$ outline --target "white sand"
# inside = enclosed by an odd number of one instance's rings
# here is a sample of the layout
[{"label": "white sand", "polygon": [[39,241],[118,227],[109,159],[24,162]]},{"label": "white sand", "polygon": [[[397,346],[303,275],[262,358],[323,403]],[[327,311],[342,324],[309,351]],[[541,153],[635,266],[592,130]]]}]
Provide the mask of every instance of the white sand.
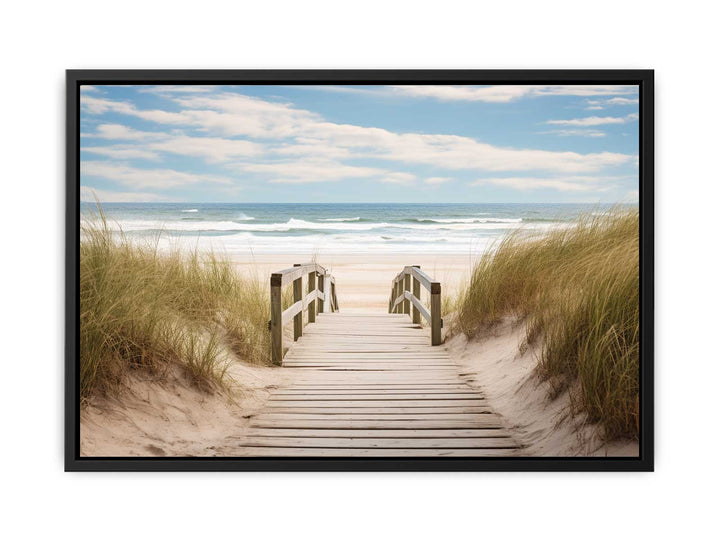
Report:
[{"label": "white sand", "polygon": [[[424,272],[442,283],[444,292],[454,294],[465,279],[469,278],[473,260],[470,255],[453,254],[393,255],[384,254],[360,255],[326,255],[317,262],[329,270],[336,278],[337,297],[342,311],[371,310],[387,311],[392,279],[407,265],[420,265]],[[268,281],[271,273],[290,267],[295,263],[308,262],[308,258],[276,255],[259,255],[252,260],[236,257],[232,260],[240,272],[257,275]]]},{"label": "white sand", "polygon": [[507,322],[494,330],[491,334],[469,341],[462,335],[452,337],[446,342],[452,357],[459,366],[461,375],[471,386],[481,389],[485,394],[489,403],[502,417],[519,442],[526,446],[524,451],[527,455],[540,456],[637,456],[639,451],[637,441],[623,441],[606,444],[598,437],[598,425],[587,424],[583,414],[573,417],[569,414],[570,399],[567,391],[551,402],[548,398],[549,384],[541,381],[534,371],[537,364],[536,349],[528,349],[523,355],[518,348],[525,336],[525,325]]},{"label": "white sand", "polygon": [[178,370],[172,373],[161,382],[137,376],[128,381],[128,389],[117,399],[97,399],[82,411],[80,440],[81,456],[208,456],[231,455],[237,446],[237,438],[249,421],[247,417],[262,407],[272,389],[284,384],[288,375],[286,370],[244,365],[236,362],[229,370],[229,374],[236,383],[231,385],[230,391],[203,391],[188,384]]}]

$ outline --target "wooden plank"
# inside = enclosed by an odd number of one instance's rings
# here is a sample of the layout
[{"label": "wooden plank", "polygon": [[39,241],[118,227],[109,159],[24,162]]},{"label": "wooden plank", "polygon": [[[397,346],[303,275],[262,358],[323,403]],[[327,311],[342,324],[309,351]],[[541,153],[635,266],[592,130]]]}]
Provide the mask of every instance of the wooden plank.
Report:
[{"label": "wooden plank", "polygon": [[290,360],[301,362],[312,361],[357,363],[360,362],[383,362],[403,364],[411,364],[419,362],[424,362],[443,363],[455,365],[449,358],[443,355],[419,355],[415,354],[401,355],[393,355],[389,353],[367,354],[327,354],[317,353],[319,354],[288,355]]},{"label": "wooden plank", "polygon": [[503,428],[503,426],[494,415],[481,415],[486,418],[477,419],[472,417],[466,420],[444,420],[440,419],[416,420],[393,420],[389,419],[369,420],[355,420],[349,419],[335,420],[269,419],[263,418],[253,419],[250,426],[260,428],[292,428],[315,429],[405,429],[447,429],[491,427]]},{"label": "wooden plank", "polygon": [[410,304],[409,298],[411,286],[411,276],[407,273],[404,278],[404,294],[405,300],[403,304],[403,312],[407,315],[411,315]]},{"label": "wooden plank", "polygon": [[406,449],[415,448],[493,448],[514,449],[518,446],[510,438],[450,438],[418,439],[404,438],[400,439],[376,438],[324,438],[316,437],[308,438],[286,437],[256,437],[246,437],[242,444],[246,446],[279,447],[332,448],[402,448]]},{"label": "wooden plank", "polygon": [[303,308],[303,304],[302,300],[296,302],[282,312],[282,325],[284,326],[288,324],[298,314],[302,312]]},{"label": "wooden plank", "polygon": [[413,304],[414,308],[418,313],[418,322],[419,320],[419,314],[429,323],[431,322],[431,317],[430,313],[427,309],[418,298],[411,294],[408,294],[407,297],[409,301]]},{"label": "wooden plank", "polygon": [[317,317],[316,322],[321,321],[320,315],[324,313],[324,302],[326,298],[325,291],[325,276],[323,272],[322,274],[318,274],[318,294],[317,313]]},{"label": "wooden plank", "polygon": [[344,448],[297,448],[275,447],[243,447],[238,450],[238,456],[295,457],[498,457],[511,455],[512,451],[507,449],[479,448],[445,449],[433,448],[398,449],[394,448],[388,449]]},{"label": "wooden plank", "polygon": [[465,420],[480,419],[480,415],[488,415],[492,410],[484,406],[477,407],[451,408],[440,409],[436,408],[345,408],[341,407],[335,408],[269,408],[252,417],[257,419],[314,420],[405,420],[409,421],[424,420]]},{"label": "wooden plank", "polygon": [[308,306],[308,323],[315,323],[316,319],[316,300],[318,295],[318,291],[316,289],[316,277],[317,273],[313,271],[308,273],[308,293],[306,301]]},{"label": "wooden plank", "polygon": [[474,392],[469,391],[464,393],[391,393],[385,392],[369,394],[351,393],[340,394],[327,392],[314,394],[304,393],[283,394],[275,393],[270,397],[270,401],[276,402],[291,401],[298,400],[300,396],[305,401],[321,400],[328,401],[334,400],[341,401],[353,400],[376,401],[389,401],[396,400],[400,401],[411,400],[462,400],[470,398],[484,401],[485,398]]},{"label": "wooden plank", "polygon": [[[413,285],[412,292],[412,296],[409,300],[413,303],[412,318],[412,322],[415,324],[421,324],[421,312],[419,307],[421,294],[420,290],[421,284],[418,278],[413,276],[412,281]],[[419,271],[419,266],[414,266],[413,271],[417,268]]]},{"label": "wooden plank", "polygon": [[[296,341],[303,335],[303,311],[305,307],[304,294],[302,283],[302,275],[293,281],[293,298],[296,303],[300,302],[301,308],[299,312],[294,315],[294,340]],[[297,264],[293,266],[302,266]]]},{"label": "wooden plank", "polygon": [[[419,366],[399,367],[396,365],[349,364],[343,365],[321,364],[300,364],[295,363],[291,364],[286,364],[286,367],[296,369],[315,369],[323,371],[386,371],[409,372],[422,372],[427,371],[427,366]],[[445,368],[435,367],[434,371],[449,373],[455,373],[455,367],[449,367]]]},{"label": "wooden plank", "polygon": [[276,365],[281,365],[283,357],[283,338],[282,334],[284,324],[282,314],[282,289],[280,285],[271,284],[270,291],[270,303],[271,319],[270,323],[271,339],[271,354],[272,362]]},{"label": "wooden plank", "polygon": [[304,264],[298,264],[290,268],[288,268],[272,273],[272,276],[277,276],[277,280],[281,282],[279,283],[283,286],[287,285],[299,278],[311,272],[316,272],[322,274],[326,274],[326,269],[320,265],[315,263],[306,263]]},{"label": "wooden plank", "polygon": [[347,429],[315,429],[249,428],[244,434],[248,436],[262,436],[301,437],[315,437],[392,438],[396,439],[405,438],[447,438],[451,437],[476,438],[512,437],[509,431],[499,428],[459,429],[378,429],[367,430]]},{"label": "wooden plank", "polygon": [[269,400],[266,404],[266,409],[277,407],[342,407],[355,407],[359,408],[374,407],[422,407],[474,407],[485,400],[478,398],[473,399],[439,400],[406,400],[384,401],[364,401],[360,400],[332,401],[307,400],[287,401],[279,401]]},{"label": "wooden plank", "polygon": [[441,290],[440,283],[431,283],[432,290],[431,297],[431,315],[430,319],[431,329],[431,344],[435,346],[442,344],[441,333],[441,327],[442,323],[441,314]]},{"label": "wooden plank", "polygon": [[459,385],[448,385],[445,387],[431,387],[427,386],[413,387],[392,385],[389,387],[379,387],[375,385],[359,388],[355,386],[345,387],[316,387],[298,388],[292,387],[273,392],[272,396],[313,395],[335,395],[339,394],[371,396],[376,395],[382,395],[390,393],[395,394],[402,394],[406,395],[422,393],[426,395],[431,394],[443,394],[451,392],[457,394],[477,394],[477,391],[470,388]]},{"label": "wooden plank", "polygon": [[431,287],[431,284],[434,280],[417,266],[412,266],[414,267],[410,267],[410,272],[414,279],[417,279],[420,283],[426,290],[430,291]]},{"label": "wooden plank", "polygon": [[380,398],[391,399],[397,399],[410,396],[415,399],[452,399],[458,396],[478,396],[481,400],[485,397],[470,389],[442,390],[430,389],[426,390],[382,389],[361,390],[343,389],[341,390],[286,390],[273,392],[270,399],[277,400],[283,400],[297,396],[306,396],[306,399],[314,399],[314,396],[324,396],[328,399],[347,399],[351,398],[356,399],[376,399]]}]

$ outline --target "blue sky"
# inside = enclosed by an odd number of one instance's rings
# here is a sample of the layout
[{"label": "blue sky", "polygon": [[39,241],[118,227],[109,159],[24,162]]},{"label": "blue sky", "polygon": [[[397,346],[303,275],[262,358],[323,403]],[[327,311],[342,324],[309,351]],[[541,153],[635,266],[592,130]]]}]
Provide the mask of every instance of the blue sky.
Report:
[{"label": "blue sky", "polygon": [[638,94],[636,86],[442,86],[83,86],[81,93],[81,199],[92,200],[95,194],[103,202],[537,202],[636,202],[638,185]]}]

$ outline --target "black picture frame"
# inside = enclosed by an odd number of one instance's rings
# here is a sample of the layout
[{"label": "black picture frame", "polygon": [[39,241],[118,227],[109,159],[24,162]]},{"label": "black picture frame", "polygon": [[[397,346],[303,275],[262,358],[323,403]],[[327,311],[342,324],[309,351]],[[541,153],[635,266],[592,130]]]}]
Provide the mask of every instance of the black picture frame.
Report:
[{"label": "black picture frame", "polygon": [[[652,471],[654,466],[654,390],[653,386],[654,294],[654,70],[67,70],[66,75],[66,157],[65,378],[65,471]],[[638,85],[640,98],[639,161],[640,251],[640,432],[639,457],[524,457],[454,458],[450,457],[340,458],[123,457],[113,458],[80,457],[79,346],[79,258],[80,142],[80,87],[84,85],[167,84],[321,85],[326,84],[494,84],[603,84]]]}]

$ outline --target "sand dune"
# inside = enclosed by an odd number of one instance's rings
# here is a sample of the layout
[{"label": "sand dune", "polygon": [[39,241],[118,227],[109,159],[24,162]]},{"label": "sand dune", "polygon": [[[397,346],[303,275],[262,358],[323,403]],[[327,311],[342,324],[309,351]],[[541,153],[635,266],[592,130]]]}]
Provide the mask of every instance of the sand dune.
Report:
[{"label": "sand dune", "polygon": [[638,456],[639,448],[636,441],[618,441],[607,444],[600,438],[597,424],[588,424],[584,415],[570,416],[570,394],[566,391],[552,401],[548,398],[549,384],[540,380],[535,371],[537,361],[535,355],[536,348],[528,348],[522,353],[519,348],[525,336],[525,324],[507,321],[482,337],[469,341],[462,335],[451,337],[446,343],[465,380],[472,386],[483,390],[494,410],[504,418],[508,428],[524,446],[526,455],[542,456]]},{"label": "sand dune", "polygon": [[81,413],[80,455],[109,457],[122,456],[219,456],[232,454],[236,440],[248,422],[248,417],[263,406],[271,390],[284,384],[289,374],[285,370],[235,363],[228,371],[234,381],[229,390],[215,389],[210,392],[191,386],[178,370],[159,378],[149,378],[138,375],[129,380],[125,392],[117,398],[97,399]]}]

